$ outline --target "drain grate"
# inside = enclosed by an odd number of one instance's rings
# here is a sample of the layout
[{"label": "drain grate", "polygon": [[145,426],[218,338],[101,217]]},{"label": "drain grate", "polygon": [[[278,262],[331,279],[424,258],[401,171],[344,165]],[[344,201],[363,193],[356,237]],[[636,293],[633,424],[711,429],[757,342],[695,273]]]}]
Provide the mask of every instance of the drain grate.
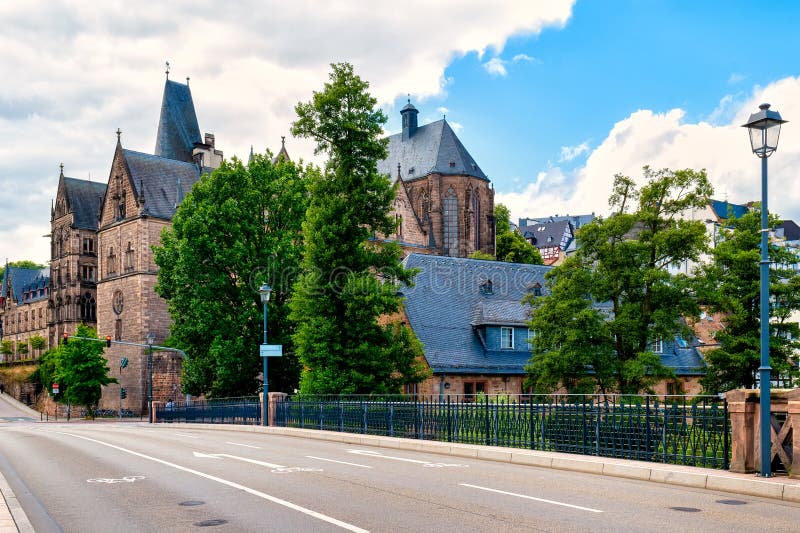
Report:
[{"label": "drain grate", "polygon": [[728,505],[745,505],[749,502],[738,500],[732,499],[729,499],[725,500],[718,500],[717,503]]},{"label": "drain grate", "polygon": [[210,519],[212,520],[207,520],[199,522],[194,523],[193,525],[199,527],[207,527],[223,525],[227,523],[227,520],[219,519]]},{"label": "drain grate", "polygon": [[669,508],[676,511],[692,513],[699,512],[701,511],[701,509],[690,507],[685,507],[678,506],[674,507]]},{"label": "drain grate", "polygon": [[197,500],[187,500],[189,501],[184,501],[179,503],[180,506],[199,506],[204,504],[205,502]]}]

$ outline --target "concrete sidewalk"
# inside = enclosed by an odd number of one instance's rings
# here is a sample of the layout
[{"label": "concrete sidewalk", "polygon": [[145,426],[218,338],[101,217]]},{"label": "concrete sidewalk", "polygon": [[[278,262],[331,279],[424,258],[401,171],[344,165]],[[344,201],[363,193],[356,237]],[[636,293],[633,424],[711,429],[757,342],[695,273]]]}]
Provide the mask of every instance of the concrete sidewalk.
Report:
[{"label": "concrete sidewalk", "polygon": [[[2,472],[0,472],[0,533],[34,532],[34,530],[21,506]],[[18,401],[7,393],[0,393],[0,401],[10,406],[19,412],[20,416],[32,418],[38,422],[40,418],[40,413],[32,409],[26,405]]]},{"label": "concrete sidewalk", "polygon": [[463,444],[303,429],[254,426],[237,426],[221,424],[198,424],[174,423],[162,425],[174,427],[205,429],[216,429],[273,434],[395,449],[404,449],[451,456],[490,460],[528,466],[533,466],[603,475],[755,496],[800,503],[800,479],[794,479],[783,476],[766,479],[758,477],[754,474],[738,474],[723,470],[637,461],[630,460],[511,448]]}]

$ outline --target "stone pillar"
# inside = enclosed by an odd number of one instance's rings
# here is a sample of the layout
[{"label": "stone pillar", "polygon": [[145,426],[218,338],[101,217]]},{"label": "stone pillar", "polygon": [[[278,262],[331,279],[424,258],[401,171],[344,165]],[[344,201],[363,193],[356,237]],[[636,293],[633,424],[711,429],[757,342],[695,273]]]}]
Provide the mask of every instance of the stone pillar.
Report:
[{"label": "stone pillar", "polygon": [[[760,389],[739,389],[726,393],[731,421],[731,445],[732,455],[730,468],[731,472],[747,473],[761,470],[760,434],[761,430],[760,403]],[[772,389],[770,396],[770,411],[772,415],[776,413],[786,413],[787,417],[783,425],[778,428],[778,423],[773,424],[774,418],[763,422],[771,426],[771,457],[776,457],[786,466],[791,476],[800,478],[800,434],[793,428],[800,428],[800,389],[789,390],[785,389]]]},{"label": "stone pillar", "polygon": [[268,392],[268,426],[275,426],[275,415],[277,408],[278,403],[284,400],[288,395],[288,394],[280,392]]},{"label": "stone pillar", "polygon": [[725,395],[727,401],[731,424],[731,456],[730,471],[741,473],[750,473],[755,471],[755,443],[757,439],[755,431],[755,420],[759,404],[759,396],[757,391],[742,389],[728,391]]}]

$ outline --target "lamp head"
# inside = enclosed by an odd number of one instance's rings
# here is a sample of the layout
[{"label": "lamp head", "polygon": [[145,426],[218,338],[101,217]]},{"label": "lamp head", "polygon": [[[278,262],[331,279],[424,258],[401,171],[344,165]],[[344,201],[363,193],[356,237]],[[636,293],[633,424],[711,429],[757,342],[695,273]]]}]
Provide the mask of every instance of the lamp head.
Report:
[{"label": "lamp head", "polygon": [[780,133],[781,125],[787,121],[782,119],[778,112],[769,110],[770,104],[764,103],[759,106],[760,111],[751,115],[748,122],[742,126],[748,128],[749,132],[752,151],[760,158],[769,157],[777,148]]},{"label": "lamp head", "polygon": [[272,290],[270,286],[271,285],[269,285],[265,283],[260,287],[258,292],[260,293],[262,303],[266,303],[269,301]]}]

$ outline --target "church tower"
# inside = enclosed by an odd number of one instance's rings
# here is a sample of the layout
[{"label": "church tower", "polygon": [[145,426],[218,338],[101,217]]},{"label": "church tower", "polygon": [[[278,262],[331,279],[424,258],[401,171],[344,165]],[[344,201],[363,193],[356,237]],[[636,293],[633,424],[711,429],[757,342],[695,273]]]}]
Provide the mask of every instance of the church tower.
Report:
[{"label": "church tower", "polygon": [[394,208],[399,227],[396,235],[390,237],[397,240],[406,253],[416,252],[426,254],[465,257],[476,251],[495,254],[494,192],[489,179],[480,168],[445,119],[418,127],[418,111],[410,101],[401,109],[402,131],[389,137],[388,157],[378,163],[378,171],[395,177],[397,192]]}]

